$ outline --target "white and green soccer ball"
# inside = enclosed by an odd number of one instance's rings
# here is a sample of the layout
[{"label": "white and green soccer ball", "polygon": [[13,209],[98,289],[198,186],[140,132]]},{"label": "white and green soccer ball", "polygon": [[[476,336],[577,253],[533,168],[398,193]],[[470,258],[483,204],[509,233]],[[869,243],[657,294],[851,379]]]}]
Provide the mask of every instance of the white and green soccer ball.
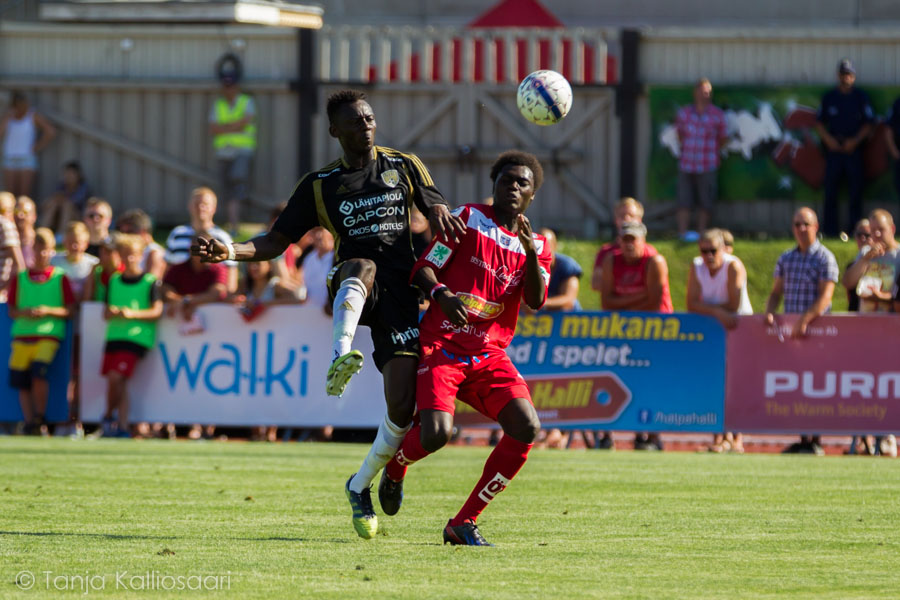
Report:
[{"label": "white and green soccer ball", "polygon": [[543,126],[557,123],[565,117],[572,106],[573,94],[569,82],[558,72],[550,70],[539,70],[530,74],[522,80],[517,91],[517,106],[524,117],[530,122]]}]

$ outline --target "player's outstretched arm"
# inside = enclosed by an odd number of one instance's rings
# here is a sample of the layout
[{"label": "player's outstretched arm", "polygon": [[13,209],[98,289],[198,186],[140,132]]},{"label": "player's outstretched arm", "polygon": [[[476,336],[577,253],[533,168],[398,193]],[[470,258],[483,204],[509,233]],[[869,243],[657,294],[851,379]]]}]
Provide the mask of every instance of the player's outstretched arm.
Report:
[{"label": "player's outstretched arm", "polygon": [[[291,242],[289,238],[278,231],[273,230],[243,243],[235,243],[231,247],[214,238],[198,237],[192,245],[191,250],[192,255],[200,257],[203,262],[216,263],[227,260],[248,261],[265,261],[273,259],[281,255],[287,248]],[[232,248],[234,255],[230,256]]]}]

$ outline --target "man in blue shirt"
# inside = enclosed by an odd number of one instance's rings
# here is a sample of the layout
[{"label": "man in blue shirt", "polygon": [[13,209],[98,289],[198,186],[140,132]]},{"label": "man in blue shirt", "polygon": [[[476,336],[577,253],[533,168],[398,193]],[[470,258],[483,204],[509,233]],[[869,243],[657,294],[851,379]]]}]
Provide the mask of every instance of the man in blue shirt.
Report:
[{"label": "man in blue shirt", "polygon": [[581,306],[577,299],[579,290],[579,280],[583,272],[581,267],[573,258],[557,252],[557,240],[554,230],[543,228],[538,232],[545,237],[552,257],[550,279],[547,292],[547,299],[541,310],[546,311],[564,311],[581,310]]},{"label": "man in blue shirt", "polygon": [[[834,289],[839,277],[839,269],[834,255],[817,240],[818,222],[816,213],[810,207],[802,207],[795,212],[792,222],[792,231],[797,245],[780,256],[775,266],[773,286],[766,305],[766,324],[779,329],[775,313],[784,298],[784,312],[802,315],[794,323],[790,336],[795,339],[806,337],[809,326],[815,319],[830,311]],[[789,447],[786,452],[823,454],[819,435],[803,435],[800,442]],[[778,332],[779,340],[782,334]]]},{"label": "man in blue shirt", "polygon": [[855,67],[849,59],[845,58],[838,63],[838,86],[824,94],[817,116],[816,130],[825,148],[826,157],[825,190],[823,222],[823,233],[833,237],[841,231],[837,194],[841,178],[846,175],[849,191],[850,224],[856,223],[862,216],[863,162],[862,144],[873,128],[874,115],[868,95],[854,86],[856,76]]}]

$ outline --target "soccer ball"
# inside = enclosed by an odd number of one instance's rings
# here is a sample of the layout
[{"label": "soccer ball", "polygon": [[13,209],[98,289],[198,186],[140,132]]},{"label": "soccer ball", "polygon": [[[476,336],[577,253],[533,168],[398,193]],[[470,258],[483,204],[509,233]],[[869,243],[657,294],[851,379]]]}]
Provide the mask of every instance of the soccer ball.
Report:
[{"label": "soccer ball", "polygon": [[557,123],[564,118],[571,108],[573,96],[570,84],[560,73],[550,70],[538,70],[525,77],[518,87],[517,94],[517,106],[524,117],[531,122],[543,126]]}]

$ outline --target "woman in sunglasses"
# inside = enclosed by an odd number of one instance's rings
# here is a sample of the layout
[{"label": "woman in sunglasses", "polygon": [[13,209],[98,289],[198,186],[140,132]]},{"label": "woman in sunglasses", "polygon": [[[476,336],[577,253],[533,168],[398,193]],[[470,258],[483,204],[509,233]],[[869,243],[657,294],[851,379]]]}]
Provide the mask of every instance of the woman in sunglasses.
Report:
[{"label": "woman in sunglasses", "polygon": [[723,235],[721,229],[709,229],[702,234],[698,242],[700,256],[694,258],[692,267],[689,272],[687,292],[687,307],[689,312],[704,314],[717,318],[725,328],[731,329],[737,325],[737,315],[752,314],[747,288],[746,270],[740,259],[726,252]]},{"label": "woman in sunglasses", "polygon": [[[739,259],[726,251],[725,240],[721,229],[709,229],[704,232],[698,241],[700,256],[694,258],[692,267],[689,272],[687,292],[687,307],[689,312],[704,314],[717,318],[725,328],[730,329],[737,325],[737,315],[752,315],[752,309],[747,291],[747,279],[745,267]],[[743,452],[742,433],[725,432],[725,434],[717,433],[709,450],[713,452]]]}]

